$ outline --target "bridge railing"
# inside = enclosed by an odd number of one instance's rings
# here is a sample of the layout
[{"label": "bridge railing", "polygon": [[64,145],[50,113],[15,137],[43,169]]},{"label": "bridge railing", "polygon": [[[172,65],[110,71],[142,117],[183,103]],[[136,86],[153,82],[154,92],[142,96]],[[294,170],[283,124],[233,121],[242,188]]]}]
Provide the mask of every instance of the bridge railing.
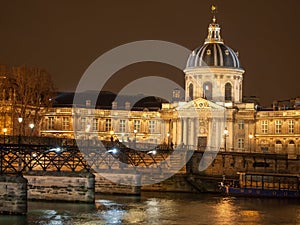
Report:
[{"label": "bridge railing", "polygon": [[[172,151],[168,149],[156,149],[139,151],[128,148],[121,144],[106,142],[105,147],[91,146],[86,146],[79,149],[75,146],[36,145],[32,144],[0,144],[0,174],[19,173],[23,173],[33,171],[68,171],[73,172],[84,171],[88,171],[92,170],[96,172],[100,171],[113,169],[118,170],[142,170],[146,168],[150,168],[171,169],[171,158],[169,157]],[[178,159],[172,158],[173,162],[181,160],[186,152],[184,149]]]}]

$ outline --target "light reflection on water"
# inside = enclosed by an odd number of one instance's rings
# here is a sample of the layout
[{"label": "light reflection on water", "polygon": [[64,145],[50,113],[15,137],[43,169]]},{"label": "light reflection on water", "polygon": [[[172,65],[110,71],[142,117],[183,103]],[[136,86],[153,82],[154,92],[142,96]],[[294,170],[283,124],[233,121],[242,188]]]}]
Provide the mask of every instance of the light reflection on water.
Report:
[{"label": "light reflection on water", "polygon": [[256,224],[269,225],[283,224],[288,225],[300,225],[300,200],[244,198],[222,197],[218,195],[196,194],[178,194],[156,193],[143,193],[142,196],[98,195],[95,204],[63,203],[39,202],[29,202],[27,216],[0,216],[0,224],[19,225],[27,224],[32,225],[67,225],[72,224],[79,225],[98,225],[103,224],[112,225],[143,224],[147,225],[162,224],[168,225],[173,224],[205,225],[214,224],[230,225],[235,224],[252,225]]}]

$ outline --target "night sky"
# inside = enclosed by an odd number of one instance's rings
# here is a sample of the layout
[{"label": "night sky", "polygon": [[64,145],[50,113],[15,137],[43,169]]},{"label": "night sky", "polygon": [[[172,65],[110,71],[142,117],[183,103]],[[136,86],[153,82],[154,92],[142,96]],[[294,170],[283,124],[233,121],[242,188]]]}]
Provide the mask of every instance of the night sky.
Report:
[{"label": "night sky", "polygon": [[[53,77],[54,82],[59,91],[74,91],[83,73],[92,62],[103,53],[119,45],[135,41],[152,39],[173,42],[192,49],[202,45],[207,35],[207,28],[211,20],[210,4],[216,4],[218,8],[217,20],[222,28],[221,32],[224,43],[239,52],[241,63],[246,72],[244,76],[244,95],[254,95],[259,97],[263,105],[269,106],[274,99],[287,99],[300,96],[299,54],[300,50],[299,26],[300,0],[221,0],[217,1],[199,0],[123,0],[91,1],[61,0],[33,1],[15,0],[7,1],[1,0],[0,24],[1,28],[0,43],[0,64],[17,65],[25,64],[45,68]],[[106,89],[116,92],[124,85],[138,77],[155,74],[170,78],[182,86],[184,85],[184,77],[182,72],[167,65],[156,63],[139,63],[127,67],[117,72],[107,85]],[[121,81],[120,76],[127,78]]]}]

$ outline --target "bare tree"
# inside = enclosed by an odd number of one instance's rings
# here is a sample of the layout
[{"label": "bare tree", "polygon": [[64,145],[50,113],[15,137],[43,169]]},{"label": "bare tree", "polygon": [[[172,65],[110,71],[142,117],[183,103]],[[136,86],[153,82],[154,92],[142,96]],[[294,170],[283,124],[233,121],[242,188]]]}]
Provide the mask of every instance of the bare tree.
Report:
[{"label": "bare tree", "polygon": [[11,79],[14,92],[13,95],[13,102],[12,104],[17,117],[23,117],[22,128],[22,134],[26,135],[29,123],[34,123],[35,128],[39,128],[41,124],[41,120],[43,116],[43,112],[46,112],[52,104],[55,91],[54,85],[52,81],[51,77],[45,70],[37,68],[31,68],[24,65],[23,66],[17,67],[12,68]]}]

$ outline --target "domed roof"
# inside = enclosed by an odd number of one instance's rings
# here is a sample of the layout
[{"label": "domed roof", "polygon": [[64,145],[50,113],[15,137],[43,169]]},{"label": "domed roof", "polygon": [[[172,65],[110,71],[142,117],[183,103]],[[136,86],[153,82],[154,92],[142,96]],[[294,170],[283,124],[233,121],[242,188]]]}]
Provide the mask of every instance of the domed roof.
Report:
[{"label": "domed roof", "polygon": [[207,66],[212,67],[219,67],[240,68],[241,70],[241,65],[238,58],[237,54],[229,47],[225,45],[221,37],[220,30],[221,30],[220,25],[216,23],[216,19],[214,15],[212,23],[209,26],[208,31],[208,35],[203,46],[196,48],[190,55],[187,62],[186,69],[197,67],[203,67]]},{"label": "domed roof", "polygon": [[227,46],[222,43],[207,43],[200,47],[199,47],[192,52],[189,57],[187,63],[187,68],[200,67],[210,66],[213,67],[213,66],[218,67],[222,67],[241,68],[241,66],[237,55],[231,48]]}]

